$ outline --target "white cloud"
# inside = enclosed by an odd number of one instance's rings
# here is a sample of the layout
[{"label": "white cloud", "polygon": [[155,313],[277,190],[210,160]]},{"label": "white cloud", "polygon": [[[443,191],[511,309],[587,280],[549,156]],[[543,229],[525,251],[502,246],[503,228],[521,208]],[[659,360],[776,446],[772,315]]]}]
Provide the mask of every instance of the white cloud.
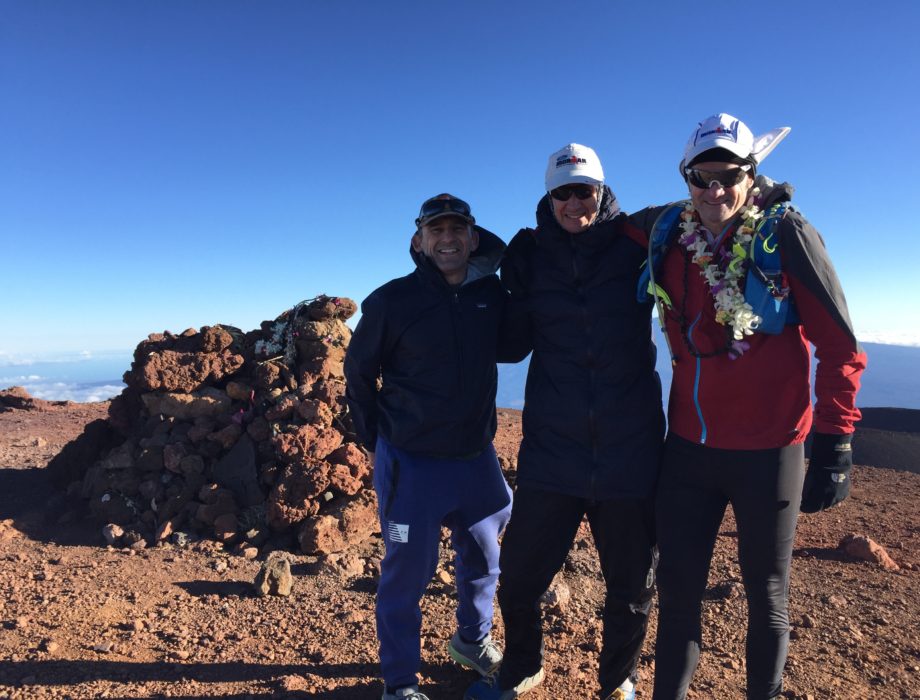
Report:
[{"label": "white cloud", "polygon": [[22,385],[35,398],[53,401],[96,402],[108,400],[121,393],[124,388],[124,384],[89,384],[58,382],[31,383],[27,382]]},{"label": "white cloud", "polygon": [[37,382],[42,380],[42,376],[33,374],[27,375],[23,374],[21,375],[0,376],[0,388],[15,385],[22,385],[28,382]]},{"label": "white cloud", "polygon": [[915,331],[865,331],[856,333],[857,338],[860,342],[890,345],[916,347],[920,347],[920,335]]},{"label": "white cloud", "polygon": [[27,366],[40,363],[62,364],[77,363],[99,360],[128,358],[132,357],[132,351],[120,350],[92,352],[88,350],[74,351],[70,350],[36,353],[19,353],[0,350],[0,367],[7,366]]}]

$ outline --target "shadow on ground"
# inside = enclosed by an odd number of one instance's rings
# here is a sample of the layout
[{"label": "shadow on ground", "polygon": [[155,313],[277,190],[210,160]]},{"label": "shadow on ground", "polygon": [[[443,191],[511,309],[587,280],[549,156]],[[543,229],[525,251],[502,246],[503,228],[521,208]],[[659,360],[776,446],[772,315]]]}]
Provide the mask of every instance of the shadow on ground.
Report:
[{"label": "shadow on ground", "polygon": [[99,526],[88,519],[85,503],[78,499],[68,499],[65,493],[53,486],[46,469],[37,467],[24,469],[0,468],[0,520],[11,519],[15,528],[35,541],[53,543],[67,546],[82,545],[98,545],[100,541]]},{"label": "shadow on ground", "polygon": [[[0,661],[0,683],[22,687],[53,688],[67,694],[73,686],[98,681],[121,683],[174,683],[193,681],[203,684],[214,683],[252,683],[260,686],[239,694],[219,696],[226,698],[306,697],[335,700],[365,700],[378,694],[383,689],[379,680],[372,680],[380,673],[377,664],[363,663],[277,664],[259,664],[235,662],[215,663],[163,663],[112,661],[43,660],[39,661]],[[423,685],[434,697],[457,697],[476,679],[475,675],[451,664],[444,663],[435,665],[423,664],[422,675],[431,680]],[[353,684],[327,689],[315,688],[317,678],[323,681],[355,679]],[[282,678],[302,676],[305,686],[302,690],[282,687]],[[127,694],[119,696],[117,689],[109,698],[134,698],[142,696]],[[209,697],[199,693],[193,696],[170,695],[174,698]]]}]

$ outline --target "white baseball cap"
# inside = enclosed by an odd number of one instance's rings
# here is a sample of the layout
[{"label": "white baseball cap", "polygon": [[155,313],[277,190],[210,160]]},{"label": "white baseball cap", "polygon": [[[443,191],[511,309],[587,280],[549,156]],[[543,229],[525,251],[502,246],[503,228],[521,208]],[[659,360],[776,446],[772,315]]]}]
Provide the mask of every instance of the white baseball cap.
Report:
[{"label": "white baseball cap", "polygon": [[550,155],[545,175],[545,190],[550,191],[564,185],[580,183],[595,185],[602,185],[604,181],[604,174],[599,158],[592,148],[578,144],[571,143]]},{"label": "white baseball cap", "polygon": [[682,170],[704,152],[714,149],[723,149],[742,159],[749,160],[755,165],[759,164],[792,129],[788,127],[779,127],[756,137],[742,121],[731,115],[720,112],[701,121],[688,140],[680,166]]}]

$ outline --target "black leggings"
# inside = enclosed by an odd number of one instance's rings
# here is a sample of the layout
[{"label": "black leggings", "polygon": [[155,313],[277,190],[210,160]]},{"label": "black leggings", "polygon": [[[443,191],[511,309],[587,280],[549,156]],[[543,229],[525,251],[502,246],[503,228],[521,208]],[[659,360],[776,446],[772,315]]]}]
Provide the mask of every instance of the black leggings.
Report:
[{"label": "black leggings", "polygon": [[541,669],[543,658],[542,618],[539,600],[563,565],[582,519],[586,515],[593,535],[606,585],[606,597],[603,613],[603,634],[599,665],[600,697],[606,697],[634,672],[645,636],[654,588],[655,555],[651,501],[633,499],[593,501],[551,492],[519,488],[514,496],[511,518],[501,546],[498,597],[505,628],[505,649],[498,685],[506,690]]},{"label": "black leggings", "polygon": [[731,502],[737,524],[739,561],[748,604],[747,665],[747,697],[751,700],[774,698],[782,691],[782,673],[788,649],[788,583],[793,544],[804,474],[804,452],[802,444],[766,450],[726,450],[706,447],[669,435],[665,447],[656,504],[656,519],[660,561],[658,574],[659,622],[655,656],[654,700],[683,700],[699,660],[701,636],[701,606],[716,538],[727,504]]}]

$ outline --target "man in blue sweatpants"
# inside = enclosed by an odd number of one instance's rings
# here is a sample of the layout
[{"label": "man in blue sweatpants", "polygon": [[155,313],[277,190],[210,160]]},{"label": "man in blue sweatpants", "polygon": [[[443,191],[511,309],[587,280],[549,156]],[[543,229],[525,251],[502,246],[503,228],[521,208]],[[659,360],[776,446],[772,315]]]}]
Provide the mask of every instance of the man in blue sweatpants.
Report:
[{"label": "man in blue sweatpants", "polygon": [[383,700],[428,700],[417,688],[420,663],[421,598],[436,569],[442,524],[451,529],[458,599],[457,630],[447,646],[451,658],[485,676],[500,666],[501,654],[490,638],[499,557],[498,538],[510,517],[511,493],[501,473],[492,443],[496,427],[496,358],[505,294],[495,273],[505,246],[498,237],[476,225],[467,202],[444,193],[423,202],[409,248],[417,269],[376,289],[362,304],[362,315],[349,346],[345,362],[348,403],[358,437],[371,456],[382,532],[386,546],[377,594],[376,615],[384,689]]}]

